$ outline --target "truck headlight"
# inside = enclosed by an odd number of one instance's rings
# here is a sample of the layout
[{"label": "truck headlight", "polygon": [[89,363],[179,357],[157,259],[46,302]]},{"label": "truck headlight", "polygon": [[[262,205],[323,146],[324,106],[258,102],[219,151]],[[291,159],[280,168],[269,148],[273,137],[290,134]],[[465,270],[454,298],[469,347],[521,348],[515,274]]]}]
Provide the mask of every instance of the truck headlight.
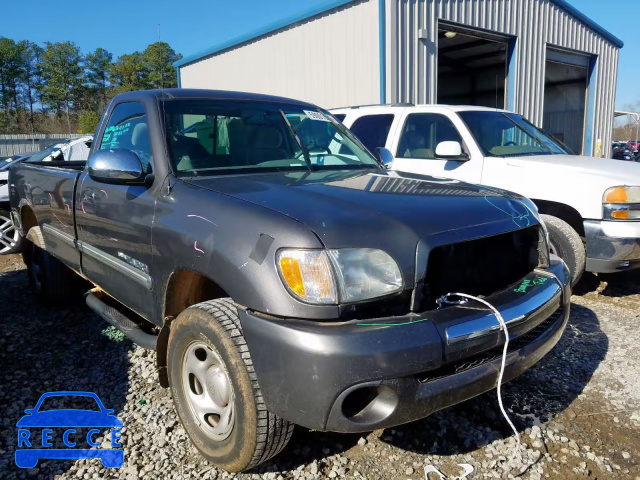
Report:
[{"label": "truck headlight", "polygon": [[278,251],[276,258],[278,269],[284,285],[293,296],[308,303],[321,304],[351,303],[383,296],[401,291],[404,285],[401,273],[396,262],[385,251],[363,248],[365,249],[340,249],[318,250],[283,249]]},{"label": "truck headlight", "polygon": [[604,192],[603,199],[603,219],[626,220],[636,220],[640,219],[640,187],[617,186],[608,189]]}]

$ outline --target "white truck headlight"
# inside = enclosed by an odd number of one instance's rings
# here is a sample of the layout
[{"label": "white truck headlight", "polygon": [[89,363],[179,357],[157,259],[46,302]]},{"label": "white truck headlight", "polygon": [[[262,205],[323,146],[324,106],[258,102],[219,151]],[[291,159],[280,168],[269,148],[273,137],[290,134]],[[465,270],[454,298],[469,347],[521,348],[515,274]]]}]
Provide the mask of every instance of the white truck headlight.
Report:
[{"label": "white truck headlight", "polygon": [[640,220],[640,187],[618,186],[607,189],[604,193],[603,198],[603,218],[617,220]]},{"label": "white truck headlight", "polygon": [[396,262],[385,251],[363,248],[365,249],[340,249],[318,250],[283,249],[277,252],[276,260],[279,272],[284,285],[293,296],[308,303],[321,304],[351,303],[376,298],[401,291],[404,285],[401,273]]}]

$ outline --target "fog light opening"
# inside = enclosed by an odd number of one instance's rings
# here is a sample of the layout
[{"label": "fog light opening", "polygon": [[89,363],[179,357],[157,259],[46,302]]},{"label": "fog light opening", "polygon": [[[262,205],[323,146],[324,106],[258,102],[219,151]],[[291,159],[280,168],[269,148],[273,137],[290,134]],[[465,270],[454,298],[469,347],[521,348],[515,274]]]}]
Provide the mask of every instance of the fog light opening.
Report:
[{"label": "fog light opening", "polygon": [[342,414],[350,421],[363,424],[371,424],[379,422],[390,416],[394,411],[397,405],[398,399],[396,392],[388,386],[383,385],[381,386],[368,386],[356,389],[348,394],[344,399],[342,403]]}]

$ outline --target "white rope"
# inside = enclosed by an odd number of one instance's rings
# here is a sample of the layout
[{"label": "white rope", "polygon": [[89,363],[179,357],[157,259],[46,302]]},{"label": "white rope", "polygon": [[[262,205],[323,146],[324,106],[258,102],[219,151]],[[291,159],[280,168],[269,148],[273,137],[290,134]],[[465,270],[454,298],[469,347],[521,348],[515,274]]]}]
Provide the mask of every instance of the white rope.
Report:
[{"label": "white rope", "polygon": [[499,406],[502,414],[513,431],[515,436],[516,446],[509,461],[510,463],[515,457],[520,449],[520,439],[519,434],[513,423],[509,417],[503,405],[501,390],[503,376],[505,368],[509,341],[509,335],[507,327],[501,314],[495,307],[485,300],[474,296],[462,293],[450,293],[444,296],[445,299],[451,296],[456,296],[476,301],[488,307],[493,312],[505,334],[505,341],[503,349],[500,371],[499,372],[497,388],[497,394]]}]

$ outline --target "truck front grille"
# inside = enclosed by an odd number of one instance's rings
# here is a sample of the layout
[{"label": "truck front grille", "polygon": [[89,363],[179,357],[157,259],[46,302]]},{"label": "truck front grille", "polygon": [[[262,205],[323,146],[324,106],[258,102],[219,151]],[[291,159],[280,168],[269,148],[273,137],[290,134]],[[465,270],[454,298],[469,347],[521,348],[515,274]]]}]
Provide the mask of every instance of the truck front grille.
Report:
[{"label": "truck front grille", "polygon": [[429,255],[422,309],[426,310],[435,308],[437,298],[450,292],[458,292],[476,296],[487,296],[504,289],[521,279],[537,267],[539,263],[539,252],[540,230],[538,225],[515,231],[435,248]]}]

